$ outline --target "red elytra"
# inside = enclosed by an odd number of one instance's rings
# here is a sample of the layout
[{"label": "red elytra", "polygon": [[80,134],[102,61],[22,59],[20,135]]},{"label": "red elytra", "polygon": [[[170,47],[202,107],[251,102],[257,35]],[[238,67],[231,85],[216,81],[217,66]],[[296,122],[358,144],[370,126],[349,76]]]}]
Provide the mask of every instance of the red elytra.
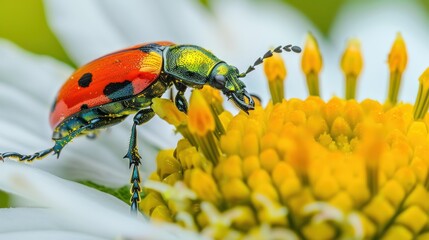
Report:
[{"label": "red elytra", "polygon": [[[106,55],[92,61],[76,70],[63,85],[59,91],[49,118],[51,127],[54,129],[66,118],[80,111],[83,104],[90,109],[113,101],[103,93],[107,85],[116,82],[122,82],[126,79],[132,82],[133,88],[133,94],[137,94],[146,88],[158,78],[162,68],[162,56],[155,52],[146,53],[138,49],[151,43],[147,43],[134,46],[115,52]],[[166,46],[175,45],[171,42],[164,41],[155,43],[162,46]]]}]

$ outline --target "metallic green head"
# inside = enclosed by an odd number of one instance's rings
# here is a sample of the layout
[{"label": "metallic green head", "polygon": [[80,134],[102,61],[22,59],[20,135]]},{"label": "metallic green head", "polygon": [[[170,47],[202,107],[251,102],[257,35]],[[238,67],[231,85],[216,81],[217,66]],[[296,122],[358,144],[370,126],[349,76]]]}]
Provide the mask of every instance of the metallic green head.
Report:
[{"label": "metallic green head", "polygon": [[213,87],[220,90],[230,99],[232,99],[237,106],[244,111],[247,112],[254,109],[254,103],[253,99],[250,94],[246,90],[246,85],[242,81],[238,79],[239,75],[239,71],[236,67],[229,65],[224,62],[221,62],[215,66],[215,67],[212,71],[208,80],[208,84]]}]

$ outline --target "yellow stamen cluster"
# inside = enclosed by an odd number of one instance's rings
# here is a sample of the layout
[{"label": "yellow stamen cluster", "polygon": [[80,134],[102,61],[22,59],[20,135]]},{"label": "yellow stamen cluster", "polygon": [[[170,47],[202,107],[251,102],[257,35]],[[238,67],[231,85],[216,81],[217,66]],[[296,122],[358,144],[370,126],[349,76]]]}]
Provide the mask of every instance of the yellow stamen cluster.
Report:
[{"label": "yellow stamen cluster", "polygon": [[[224,110],[214,113],[210,96],[213,92],[195,90],[191,98],[189,115],[178,118],[182,130],[188,128],[187,135],[178,142],[175,150],[162,150],[157,157],[157,170],[144,185],[144,195],[140,210],[152,219],[177,223],[185,228],[215,239],[429,239],[429,117],[425,117],[427,107],[415,107],[421,105],[428,106],[427,100],[418,98],[415,105],[399,103],[388,108],[377,101],[369,99],[359,102],[353,99],[347,100],[335,97],[326,102],[317,96],[311,96],[304,100],[293,98],[276,103],[270,102],[266,107],[258,106],[248,114],[241,112],[235,116]],[[428,96],[429,69],[421,76],[419,95]],[[165,102],[154,110],[159,114],[164,108],[172,110],[172,116],[180,115]],[[214,135],[216,122],[220,124],[224,132]]]}]

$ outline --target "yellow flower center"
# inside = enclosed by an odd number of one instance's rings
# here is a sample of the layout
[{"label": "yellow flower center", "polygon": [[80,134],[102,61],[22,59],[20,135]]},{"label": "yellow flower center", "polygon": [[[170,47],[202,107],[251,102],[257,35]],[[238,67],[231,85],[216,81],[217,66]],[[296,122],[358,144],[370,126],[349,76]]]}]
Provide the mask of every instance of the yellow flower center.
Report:
[{"label": "yellow flower center", "polygon": [[[194,90],[188,116],[178,117],[181,127],[176,127],[185,137],[177,143],[176,150],[162,150],[157,157],[157,169],[146,183],[141,206],[141,210],[152,219],[177,223],[185,228],[215,239],[278,239],[347,239],[425,239],[429,237],[429,174],[429,118],[425,117],[428,105],[427,70],[420,79],[420,88],[415,105],[393,102],[388,99],[385,104],[369,99],[360,102],[335,97],[326,102],[317,96],[311,96],[304,100],[293,98],[257,107],[248,114],[241,112],[234,116],[219,106],[219,101],[210,101],[212,92],[207,90]],[[347,49],[343,59],[343,70],[357,76],[360,71],[360,53],[357,49]],[[171,104],[166,102],[153,109],[162,114],[164,108],[175,111]],[[279,69],[266,67],[267,76],[276,75]]]}]

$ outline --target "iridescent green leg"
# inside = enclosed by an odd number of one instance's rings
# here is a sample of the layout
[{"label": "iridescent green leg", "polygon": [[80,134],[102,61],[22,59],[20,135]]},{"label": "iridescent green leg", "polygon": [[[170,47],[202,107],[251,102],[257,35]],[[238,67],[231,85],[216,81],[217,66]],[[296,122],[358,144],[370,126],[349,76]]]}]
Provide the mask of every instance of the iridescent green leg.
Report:
[{"label": "iridescent green leg", "polygon": [[188,104],[186,99],[184,96],[184,94],[187,88],[184,84],[178,81],[174,82],[174,84],[178,91],[175,97],[175,104],[178,109],[182,112],[187,113]]},{"label": "iridescent green leg", "polygon": [[57,159],[58,158],[63,147],[68,143],[75,137],[79,135],[82,131],[89,127],[90,127],[90,125],[79,128],[78,130],[72,132],[67,136],[63,138],[56,140],[55,141],[55,145],[51,148],[44,150],[40,151],[30,155],[26,155],[15,152],[10,152],[0,153],[0,159],[2,162],[4,158],[15,158],[19,160],[20,161],[31,161],[35,159],[39,159],[43,158],[47,155],[52,152],[57,155]]},{"label": "iridescent green leg", "polygon": [[153,110],[151,108],[145,109],[139,111],[134,117],[134,122],[132,128],[130,139],[128,153],[123,157],[129,159],[129,168],[133,167],[132,170],[130,182],[132,185],[130,189],[131,195],[131,212],[136,214],[138,209],[138,204],[140,201],[140,190],[141,192],[140,181],[141,181],[138,168],[141,162],[140,161],[141,157],[138,152],[137,143],[137,137],[136,126],[145,123],[151,119],[155,114]]}]

